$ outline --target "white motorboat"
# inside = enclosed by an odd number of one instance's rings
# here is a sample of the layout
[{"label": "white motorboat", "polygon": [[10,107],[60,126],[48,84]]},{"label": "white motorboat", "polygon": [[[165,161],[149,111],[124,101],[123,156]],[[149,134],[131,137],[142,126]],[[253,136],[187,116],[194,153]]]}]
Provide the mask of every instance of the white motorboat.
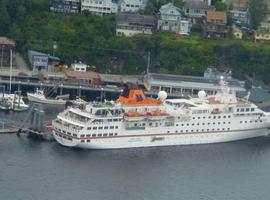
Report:
[{"label": "white motorboat", "polygon": [[47,98],[45,95],[43,90],[38,89],[34,92],[36,93],[27,93],[28,100],[32,102],[36,102],[40,103],[49,104],[62,105],[66,104],[66,100],[64,100],[59,98],[55,99]]}]

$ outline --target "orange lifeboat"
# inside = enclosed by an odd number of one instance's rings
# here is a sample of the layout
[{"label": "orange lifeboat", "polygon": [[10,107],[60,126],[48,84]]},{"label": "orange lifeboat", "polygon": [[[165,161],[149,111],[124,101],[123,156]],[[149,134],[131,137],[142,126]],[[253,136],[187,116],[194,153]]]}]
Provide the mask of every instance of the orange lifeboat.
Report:
[{"label": "orange lifeboat", "polygon": [[156,111],[148,112],[147,111],[147,115],[150,120],[157,120],[162,119],[169,115],[167,112],[158,110],[154,110]]},{"label": "orange lifeboat", "polygon": [[124,112],[125,119],[129,121],[137,121],[144,120],[145,116],[145,113],[140,112],[136,111],[129,111],[125,113]]}]

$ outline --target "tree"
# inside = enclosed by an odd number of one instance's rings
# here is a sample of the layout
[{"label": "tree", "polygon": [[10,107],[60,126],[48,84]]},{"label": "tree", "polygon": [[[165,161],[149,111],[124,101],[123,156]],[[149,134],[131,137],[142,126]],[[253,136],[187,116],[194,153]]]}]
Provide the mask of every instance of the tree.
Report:
[{"label": "tree", "polygon": [[249,6],[250,18],[251,26],[253,29],[257,29],[261,22],[263,21],[266,16],[267,10],[267,6],[264,1],[260,0],[261,1],[255,0],[250,0],[249,2]]},{"label": "tree", "polygon": [[6,0],[2,0],[0,3],[0,35],[5,35],[8,31],[10,23],[10,18],[7,8],[7,2]]},{"label": "tree", "polygon": [[226,12],[228,9],[228,8],[227,4],[223,3],[221,0],[220,1],[216,1],[214,5],[217,11],[222,11]]}]

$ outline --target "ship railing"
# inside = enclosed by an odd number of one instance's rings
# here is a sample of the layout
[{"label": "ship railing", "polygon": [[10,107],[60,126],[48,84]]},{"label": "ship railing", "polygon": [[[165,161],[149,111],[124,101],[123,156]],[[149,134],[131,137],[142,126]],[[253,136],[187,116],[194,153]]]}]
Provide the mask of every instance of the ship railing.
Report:
[{"label": "ship railing", "polygon": [[126,130],[145,130],[145,127],[126,127]]},{"label": "ship railing", "polygon": [[72,128],[70,127],[74,125],[61,124],[63,123],[57,122],[55,119],[53,122],[54,126],[56,126],[58,128],[66,130],[73,132],[76,132],[77,133],[81,131],[81,129],[79,128]]},{"label": "ship railing", "polygon": [[91,119],[79,119],[75,117],[70,117],[68,114],[62,113],[58,115],[61,116],[63,118],[65,118],[71,121],[78,122],[76,123],[86,124],[91,122]]}]

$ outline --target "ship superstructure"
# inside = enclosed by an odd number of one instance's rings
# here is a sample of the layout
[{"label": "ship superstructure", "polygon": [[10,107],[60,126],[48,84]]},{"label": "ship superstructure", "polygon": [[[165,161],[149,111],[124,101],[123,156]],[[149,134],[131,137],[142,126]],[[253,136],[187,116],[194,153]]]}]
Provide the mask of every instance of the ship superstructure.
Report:
[{"label": "ship superstructure", "polygon": [[232,141],[256,137],[270,134],[270,115],[251,103],[246,99],[238,99],[233,92],[227,86],[225,80],[220,80],[221,87],[220,92],[208,97],[204,91],[199,91],[198,98],[186,99],[166,99],[167,95],[164,91],[159,92],[157,99],[147,98],[141,90],[125,88],[120,97],[115,101],[109,101],[101,103],[93,103],[86,104],[84,108],[69,108],[59,114],[53,122],[53,133],[56,140],[61,144],[65,146],[95,149],[106,149],[157,146],[179,145],[213,143]]}]

